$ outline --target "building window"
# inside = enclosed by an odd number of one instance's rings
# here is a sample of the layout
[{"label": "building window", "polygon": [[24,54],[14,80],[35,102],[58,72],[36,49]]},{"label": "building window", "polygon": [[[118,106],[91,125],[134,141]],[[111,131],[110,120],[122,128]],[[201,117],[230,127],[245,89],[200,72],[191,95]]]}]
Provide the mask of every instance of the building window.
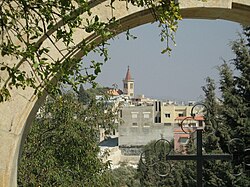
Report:
[{"label": "building window", "polygon": [[122,118],[122,110],[120,110],[120,118]]},{"label": "building window", "polygon": [[130,93],[130,96],[133,96],[133,93]]},{"label": "building window", "polygon": [[134,127],[138,127],[138,125],[135,121],[134,123],[132,123],[133,128]]},{"label": "building window", "polygon": [[179,140],[180,144],[187,144],[188,142],[188,138],[186,137],[180,137]]},{"label": "building window", "polygon": [[127,83],[124,83],[124,88],[127,89],[128,87]]},{"label": "building window", "polygon": [[183,117],[185,115],[183,113],[179,113],[178,115],[179,117]]},{"label": "building window", "polygon": [[196,127],[196,123],[189,123],[188,126],[191,127]]},{"label": "building window", "polygon": [[145,118],[150,118],[150,112],[143,112],[144,119]]},{"label": "building window", "polygon": [[133,89],[133,83],[130,83],[130,89]]},{"label": "building window", "polygon": [[144,126],[142,127],[150,127],[150,124],[148,123],[144,123]]},{"label": "building window", "polygon": [[156,116],[155,119],[155,123],[161,123],[161,117],[160,116]]},{"label": "building window", "polygon": [[170,116],[170,113],[165,113],[165,117],[168,118],[170,118],[171,114]]},{"label": "building window", "polygon": [[155,111],[161,111],[161,102],[159,101],[160,102],[156,101],[155,104]]},{"label": "building window", "polygon": [[138,112],[132,112],[131,115],[132,113],[132,117],[133,119],[137,118]]}]

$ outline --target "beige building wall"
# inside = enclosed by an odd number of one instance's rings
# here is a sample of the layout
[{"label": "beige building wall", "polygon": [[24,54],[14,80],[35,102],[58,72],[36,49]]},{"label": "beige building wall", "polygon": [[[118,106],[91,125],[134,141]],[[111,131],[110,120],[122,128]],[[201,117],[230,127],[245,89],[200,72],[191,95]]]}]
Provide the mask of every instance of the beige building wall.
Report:
[{"label": "beige building wall", "polygon": [[191,110],[193,106],[179,106],[173,105],[163,104],[161,108],[161,117],[162,123],[171,123],[171,124],[175,123],[175,119],[178,117],[186,116],[190,116],[191,114]]}]

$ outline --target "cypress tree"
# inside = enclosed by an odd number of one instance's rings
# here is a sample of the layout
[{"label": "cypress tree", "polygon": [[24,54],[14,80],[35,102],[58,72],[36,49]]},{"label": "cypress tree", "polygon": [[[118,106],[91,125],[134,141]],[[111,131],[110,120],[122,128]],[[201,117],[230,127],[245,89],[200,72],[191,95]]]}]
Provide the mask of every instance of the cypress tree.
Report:
[{"label": "cypress tree", "polygon": [[220,90],[221,88],[223,103],[223,114],[224,122],[230,127],[229,132],[231,138],[240,137],[244,142],[247,148],[250,146],[250,86],[250,45],[250,32],[249,28],[244,28],[244,34],[245,38],[242,36],[232,44],[232,49],[236,56],[231,62],[232,65],[235,69],[235,73],[233,74],[229,66],[225,64],[222,65],[220,69],[221,81],[220,80],[221,85]]},{"label": "cypress tree", "polygon": [[84,88],[82,84],[81,83],[78,93],[78,100],[84,104],[84,105],[89,104],[91,99],[89,94],[88,93]]}]

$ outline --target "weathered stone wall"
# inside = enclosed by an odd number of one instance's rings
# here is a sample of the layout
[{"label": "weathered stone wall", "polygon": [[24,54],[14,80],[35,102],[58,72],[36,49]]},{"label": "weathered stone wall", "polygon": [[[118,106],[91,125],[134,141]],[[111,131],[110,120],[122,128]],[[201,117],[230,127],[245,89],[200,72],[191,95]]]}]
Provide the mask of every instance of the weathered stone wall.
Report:
[{"label": "weathered stone wall", "polygon": [[125,156],[138,156],[142,153],[143,147],[144,146],[119,146],[120,151],[121,149],[121,154]]}]

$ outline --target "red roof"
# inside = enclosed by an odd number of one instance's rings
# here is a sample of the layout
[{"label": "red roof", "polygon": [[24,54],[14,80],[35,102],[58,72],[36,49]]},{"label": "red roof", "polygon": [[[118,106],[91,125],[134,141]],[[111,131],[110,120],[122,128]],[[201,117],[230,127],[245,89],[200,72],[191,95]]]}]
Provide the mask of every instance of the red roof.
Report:
[{"label": "red roof", "polygon": [[123,92],[119,89],[111,89],[107,91],[108,94],[113,96],[117,96],[122,94]]},{"label": "red roof", "polygon": [[130,72],[129,65],[128,68],[125,79],[127,81],[132,80],[132,78]]}]

